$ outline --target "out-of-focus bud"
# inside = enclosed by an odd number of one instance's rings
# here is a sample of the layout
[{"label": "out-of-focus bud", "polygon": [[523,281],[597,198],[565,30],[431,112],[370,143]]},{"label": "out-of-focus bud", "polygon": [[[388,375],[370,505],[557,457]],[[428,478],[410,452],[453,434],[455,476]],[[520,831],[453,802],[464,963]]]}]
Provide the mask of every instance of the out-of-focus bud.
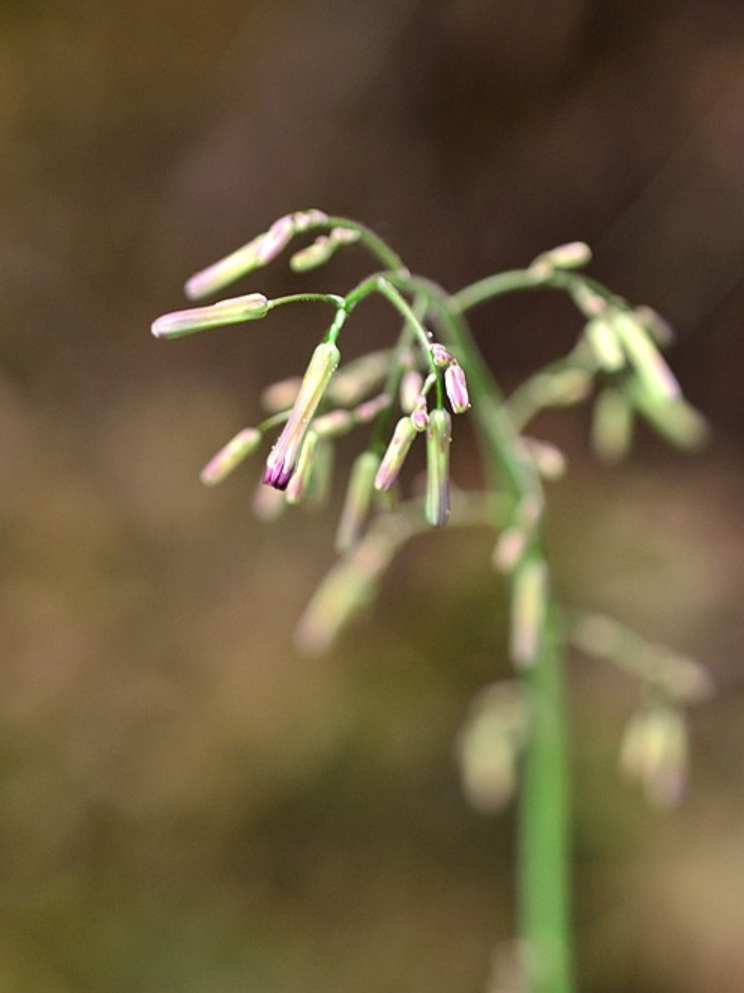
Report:
[{"label": "out-of-focus bud", "polygon": [[371,391],[379,388],[385,381],[389,368],[391,357],[391,350],[382,350],[369,353],[344,365],[338,372],[329,388],[328,395],[330,399],[342,406],[353,406],[368,396]]},{"label": "out-of-focus bud", "polygon": [[510,655],[517,667],[528,667],[536,661],[540,649],[545,622],[548,593],[548,577],[547,568],[544,562],[532,556],[521,561],[514,572],[511,601]]},{"label": "out-of-focus bud", "polygon": [[585,335],[598,366],[608,372],[616,372],[623,368],[626,363],[625,355],[612,322],[603,314],[590,320],[585,327]]},{"label": "out-of-focus bud", "polygon": [[536,271],[540,274],[547,273],[555,269],[575,269],[582,268],[589,264],[592,258],[592,253],[590,248],[585,242],[576,241],[560,245],[539,255],[530,265],[530,269]]},{"label": "out-of-focus bud", "polygon": [[508,575],[514,569],[526,550],[529,535],[523,527],[513,525],[504,529],[499,535],[492,556],[492,565],[498,572]]},{"label": "out-of-focus bud", "polygon": [[301,249],[292,255],[290,259],[290,268],[296,272],[303,272],[312,270],[324,264],[333,256],[336,247],[331,239],[325,235],[317,237],[313,243]]},{"label": "out-of-focus bud", "polygon": [[281,490],[285,489],[294,470],[301,446],[317,408],[321,401],[340,359],[339,349],[333,342],[323,342],[315,349],[288,420],[278,440],[272,449],[267,460],[264,475],[264,483]]},{"label": "out-of-focus bud", "polygon": [[658,703],[640,710],[632,716],[626,727],[621,744],[619,761],[621,771],[627,778],[640,784],[648,800],[655,805],[663,807],[675,806],[681,799],[687,782],[688,754],[687,731],[683,714],[677,709],[666,704]]},{"label": "out-of-focus bud", "polygon": [[375,478],[374,485],[377,490],[389,490],[395,483],[414,439],[417,433],[410,417],[403,417],[397,423],[391,440],[384,454]]},{"label": "out-of-focus bud", "polygon": [[423,386],[423,376],[416,370],[408,370],[402,375],[399,396],[399,400],[401,408],[404,413],[409,414],[413,411],[421,394]]},{"label": "out-of-focus bud", "polygon": [[312,479],[315,469],[315,460],[319,444],[319,438],[315,430],[310,429],[307,433],[301,447],[295,470],[290,479],[285,492],[285,497],[288,504],[295,505],[302,503],[312,486]]},{"label": "out-of-focus bud", "polygon": [[594,405],[591,432],[592,447],[598,456],[607,462],[615,463],[626,455],[631,445],[633,430],[633,409],[624,392],[612,387],[607,387],[599,393]]},{"label": "out-of-focus bud", "polygon": [[269,303],[266,297],[258,292],[228,299],[203,307],[187,309],[166,314],[156,319],[151,326],[152,334],[158,338],[170,339],[189,335],[206,329],[263,318],[268,313]]},{"label": "out-of-focus bud", "polygon": [[249,427],[242,430],[237,434],[218,452],[213,457],[203,469],[200,475],[201,482],[209,486],[217,485],[230,474],[247,457],[256,451],[262,440],[262,433],[255,428]]},{"label": "out-of-focus bud", "polygon": [[669,401],[660,399],[639,388],[637,383],[627,383],[627,393],[635,408],[659,433],[670,442],[682,448],[696,448],[705,442],[709,433],[708,424],[704,417],[682,397]]},{"label": "out-of-focus bud", "polygon": [[374,483],[380,462],[379,456],[369,450],[358,455],[352,466],[345,500],[338,526],[335,545],[339,554],[346,553],[356,544],[366,528],[372,506],[374,491]]},{"label": "out-of-focus bud", "polygon": [[471,705],[464,725],[458,737],[457,747],[462,785],[467,798],[474,808],[484,813],[497,813],[510,801],[515,791],[518,759],[526,737],[527,727],[527,709],[520,688],[515,682],[489,685],[478,694]]},{"label": "out-of-focus bud", "polygon": [[523,436],[521,441],[529,456],[533,461],[540,475],[547,480],[555,480],[561,478],[566,473],[566,459],[563,453],[557,446],[545,441]]},{"label": "out-of-focus bud", "polygon": [[658,350],[646,328],[631,314],[625,311],[613,310],[611,317],[612,325],[640,381],[651,397],[663,400],[678,400],[681,395],[679,384]]},{"label": "out-of-focus bud", "polygon": [[276,413],[286,410],[292,406],[297,397],[302,380],[298,375],[278,381],[265,388],[260,394],[260,403],[264,410],[270,413]]},{"label": "out-of-focus bud", "polygon": [[442,409],[436,409],[430,412],[427,433],[427,472],[425,502],[425,518],[431,526],[438,527],[446,525],[450,511],[450,484],[449,471],[451,436],[451,418],[448,412]]},{"label": "out-of-focus bud", "polygon": [[337,409],[331,411],[316,418],[313,423],[313,429],[319,437],[338,437],[347,434],[354,426],[356,422],[355,418],[352,412],[344,409]]},{"label": "out-of-focus bud", "polygon": [[461,366],[454,359],[446,368],[444,374],[445,389],[453,412],[458,414],[466,411],[471,407],[465,374]]}]

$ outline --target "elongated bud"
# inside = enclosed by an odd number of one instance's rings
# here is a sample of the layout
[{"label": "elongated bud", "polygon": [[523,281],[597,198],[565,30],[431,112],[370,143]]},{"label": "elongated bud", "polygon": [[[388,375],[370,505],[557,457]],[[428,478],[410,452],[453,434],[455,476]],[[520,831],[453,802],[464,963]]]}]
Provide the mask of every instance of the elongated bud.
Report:
[{"label": "elongated bud", "polygon": [[351,406],[359,402],[384,383],[388,372],[391,356],[390,350],[382,350],[369,353],[344,365],[335,377],[329,389],[329,398],[343,406]]},{"label": "elongated bud", "polygon": [[260,397],[260,403],[264,410],[270,413],[275,413],[286,410],[291,407],[297,397],[301,383],[301,376],[294,376],[272,383],[262,391]]},{"label": "elongated bud", "polygon": [[612,321],[608,320],[604,315],[599,315],[588,322],[585,329],[585,334],[599,367],[608,372],[615,372],[623,368],[626,363],[625,355]]},{"label": "elongated bud", "polygon": [[566,473],[566,459],[562,451],[552,443],[528,437],[522,436],[521,441],[542,477],[547,480],[555,480],[560,478]]},{"label": "elongated bud", "polygon": [[247,457],[256,451],[262,440],[262,435],[260,431],[254,428],[249,427],[242,430],[237,434],[218,452],[213,457],[203,469],[200,475],[201,482],[209,486],[217,485],[230,474]]},{"label": "elongated bud", "polygon": [[267,460],[263,482],[278,489],[285,489],[294,471],[299,452],[311,421],[322,399],[340,359],[339,349],[334,343],[324,342],[317,346],[312,356],[288,420],[278,440],[272,449]]},{"label": "elongated bud", "polygon": [[609,386],[599,394],[594,405],[591,432],[592,446],[599,457],[610,463],[615,463],[627,454],[632,440],[634,415],[632,407],[624,392]]},{"label": "elongated bud", "polygon": [[268,300],[263,294],[254,293],[243,296],[226,299],[212,305],[169,313],[157,318],[151,326],[152,333],[155,337],[167,339],[176,338],[192,334],[209,328],[263,318],[268,312]]},{"label": "elongated bud", "polygon": [[417,432],[410,417],[403,417],[397,423],[391,440],[384,454],[375,478],[374,485],[376,489],[382,491],[390,489],[396,481]]},{"label": "elongated bud", "polygon": [[315,466],[315,460],[319,443],[319,437],[314,430],[310,429],[307,433],[301,447],[295,470],[288,483],[285,493],[287,503],[294,505],[301,503],[305,498],[312,485],[312,478]]},{"label": "elongated bud", "polygon": [[192,299],[199,299],[216,292],[250,272],[269,263],[283,250],[294,234],[323,223],[327,220],[327,216],[321,211],[310,209],[279,218],[270,228],[240,248],[197,273],[189,279],[185,285],[186,295]]},{"label": "elongated bud", "polygon": [[444,376],[445,389],[453,412],[458,414],[466,411],[471,407],[465,374],[462,368],[455,360],[445,369]]},{"label": "elongated bud", "polygon": [[681,395],[679,384],[658,350],[646,328],[636,318],[625,312],[614,312],[612,319],[612,324],[630,361],[635,369],[639,380],[648,391],[650,396],[666,400],[678,400]]},{"label": "elongated bud", "polygon": [[540,649],[547,605],[548,583],[547,569],[544,562],[534,558],[528,558],[519,565],[514,575],[512,594],[511,613],[510,651],[512,659],[517,667],[528,667],[536,661]]},{"label": "elongated bud", "polygon": [[322,234],[311,244],[301,249],[292,255],[290,259],[290,268],[295,272],[303,272],[312,270],[326,263],[334,254],[336,246],[328,236]]},{"label": "elongated bud", "polygon": [[446,524],[450,513],[449,467],[451,438],[451,418],[448,412],[442,409],[434,409],[429,415],[429,422],[427,432],[427,476],[425,500],[425,516],[431,526],[438,527]]},{"label": "elongated bud", "polygon": [[628,383],[627,388],[628,398],[640,414],[664,437],[671,443],[683,448],[696,448],[708,438],[708,425],[704,417],[682,397],[670,401],[662,400],[639,388],[637,383]]},{"label": "elongated bud", "polygon": [[379,456],[372,452],[366,451],[357,456],[353,464],[344,504],[336,535],[336,550],[341,554],[347,552],[356,544],[364,531],[371,511],[375,477],[380,463]]}]

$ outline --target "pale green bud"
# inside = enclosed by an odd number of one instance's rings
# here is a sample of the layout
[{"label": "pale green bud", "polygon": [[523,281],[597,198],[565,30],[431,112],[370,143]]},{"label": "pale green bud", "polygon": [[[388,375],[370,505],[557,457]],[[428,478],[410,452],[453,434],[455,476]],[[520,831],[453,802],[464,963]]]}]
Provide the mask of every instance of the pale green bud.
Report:
[{"label": "pale green bud", "polygon": [[417,432],[410,417],[403,417],[397,423],[391,440],[384,454],[375,478],[374,485],[377,490],[389,490],[395,483]]},{"label": "pale green bud", "polygon": [[585,334],[598,366],[608,372],[616,372],[623,368],[626,363],[625,355],[612,321],[603,314],[589,321],[585,328]]},{"label": "pale green bud", "polygon": [[263,294],[253,293],[247,295],[223,300],[208,306],[183,310],[166,314],[156,319],[151,326],[152,333],[155,337],[169,339],[192,334],[205,329],[262,318],[269,312],[268,300]]},{"label": "pale green bud", "polygon": [[359,454],[352,465],[347,492],[336,535],[335,549],[341,554],[349,551],[357,542],[366,528],[372,506],[375,478],[380,462],[379,456],[369,450]]},{"label": "pale green bud", "polygon": [[516,666],[525,667],[534,664],[540,651],[545,621],[548,597],[548,572],[544,562],[535,558],[527,558],[519,564],[514,574],[512,590],[511,606],[510,655]]},{"label": "pale green bud", "polygon": [[425,502],[425,516],[431,526],[438,527],[446,524],[450,514],[450,490],[449,467],[451,439],[451,418],[448,412],[441,408],[430,411],[427,432],[427,472]]},{"label": "pale green bud", "polygon": [[594,404],[591,431],[592,446],[599,457],[610,463],[617,462],[626,455],[631,445],[633,430],[633,409],[624,392],[611,386],[600,392]]},{"label": "pale green bud", "polygon": [[648,331],[635,317],[624,311],[613,311],[612,316],[612,325],[640,381],[651,397],[663,400],[678,400],[681,394],[679,384],[658,350]]},{"label": "pale green bud", "polygon": [[242,430],[237,434],[219,451],[211,459],[201,472],[200,479],[206,485],[213,486],[219,483],[231,473],[243,460],[254,452],[261,443],[262,435],[260,431],[254,428],[249,427]]}]

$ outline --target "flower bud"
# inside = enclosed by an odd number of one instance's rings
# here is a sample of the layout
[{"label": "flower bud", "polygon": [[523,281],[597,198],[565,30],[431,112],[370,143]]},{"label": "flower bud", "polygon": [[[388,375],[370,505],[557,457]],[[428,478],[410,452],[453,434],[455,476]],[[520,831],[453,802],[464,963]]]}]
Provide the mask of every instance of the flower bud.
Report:
[{"label": "flower bud", "polygon": [[612,317],[612,325],[629,360],[635,369],[638,379],[651,397],[664,400],[678,400],[681,395],[679,384],[658,350],[646,328],[633,316],[623,311],[616,311]]},{"label": "flower bud", "polygon": [[446,347],[438,343],[435,343],[430,346],[430,350],[433,362],[439,368],[446,368],[453,360],[453,356]]},{"label": "flower bud", "polygon": [[534,664],[540,650],[547,606],[548,584],[547,569],[544,562],[535,558],[528,558],[520,564],[515,572],[512,591],[511,610],[510,653],[516,667],[526,667]]},{"label": "flower bud", "polygon": [[430,413],[427,434],[427,475],[425,501],[425,516],[431,526],[438,527],[446,524],[450,514],[449,468],[451,437],[451,417],[447,411],[437,408]]},{"label": "flower bud", "polygon": [[401,379],[399,397],[400,407],[404,413],[409,414],[413,411],[421,393],[423,386],[423,378],[417,370],[406,370]]},{"label": "flower bud", "polygon": [[336,550],[341,554],[347,552],[355,545],[365,529],[372,505],[375,478],[380,462],[379,456],[370,451],[364,451],[356,458],[352,466],[347,492],[336,535]]},{"label": "flower bud", "polygon": [[599,394],[594,405],[591,432],[592,446],[599,457],[611,463],[617,462],[627,454],[632,440],[633,428],[633,409],[624,392],[609,386]]},{"label": "flower bud", "polygon": [[318,449],[319,441],[318,434],[311,428],[307,433],[300,449],[295,470],[288,483],[285,493],[286,502],[292,505],[296,505],[303,502],[310,488],[315,465],[315,457]]},{"label": "flower bud", "polygon": [[152,333],[155,337],[168,339],[181,337],[209,328],[263,318],[268,312],[268,300],[263,294],[254,293],[227,299],[208,306],[183,310],[166,314],[156,319],[151,326]]},{"label": "flower bud", "polygon": [[248,427],[242,430],[237,434],[218,452],[213,457],[203,469],[200,475],[201,482],[209,486],[213,486],[219,483],[225,478],[247,457],[257,449],[262,439],[262,433],[255,428]]},{"label": "flower bud", "polygon": [[558,246],[538,256],[531,265],[531,269],[547,270],[558,269],[576,269],[585,267],[592,260],[592,253],[590,248],[585,242],[575,241]]},{"label": "flower bud", "polygon": [[470,403],[465,374],[461,367],[456,361],[452,361],[445,370],[444,375],[445,389],[451,406],[454,413],[463,413],[469,409]]},{"label": "flower bud", "polygon": [[616,372],[623,368],[626,362],[625,355],[612,322],[603,315],[590,319],[585,328],[585,334],[598,366],[608,372]]},{"label": "flower bud", "polygon": [[374,485],[377,490],[387,490],[391,488],[397,479],[408,452],[417,433],[410,417],[403,417],[397,423],[391,440],[384,454],[375,478]]},{"label": "flower bud", "polygon": [[630,779],[640,783],[649,801],[658,806],[666,807],[675,805],[681,799],[686,783],[688,759],[687,732],[683,715],[679,710],[666,704],[655,704],[634,714],[624,731],[619,758],[621,771]]},{"label": "flower bud", "polygon": [[272,449],[267,460],[263,482],[278,489],[285,489],[294,471],[299,452],[313,416],[322,399],[340,359],[339,349],[334,343],[324,342],[316,347],[303,379],[296,399],[288,420],[278,440]]}]

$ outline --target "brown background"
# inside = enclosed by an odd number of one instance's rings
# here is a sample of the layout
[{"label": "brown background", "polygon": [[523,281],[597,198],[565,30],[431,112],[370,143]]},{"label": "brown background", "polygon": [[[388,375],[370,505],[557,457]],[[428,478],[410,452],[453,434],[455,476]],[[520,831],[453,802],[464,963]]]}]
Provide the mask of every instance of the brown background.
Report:
[{"label": "brown background", "polygon": [[[622,675],[577,659],[572,668],[576,785],[576,892],[582,989],[588,993],[738,993],[744,983],[744,850],[741,593],[744,581],[741,364],[744,323],[744,7],[732,0],[491,0],[257,0],[4,0],[0,5],[0,529],[0,986],[9,993],[463,992],[481,989],[494,945],[512,935],[512,820],[471,814],[460,795],[451,746],[470,697],[485,682],[505,675],[503,597],[481,535],[452,533],[420,541],[405,553],[384,586],[379,607],[326,658],[306,660],[292,647],[291,626],[331,557],[332,514],[294,514],[273,527],[250,515],[255,466],[212,493],[199,488],[197,470],[226,437],[258,416],[257,391],[273,378],[300,371],[322,328],[318,311],[285,310],[265,324],[164,344],[148,336],[152,317],[181,305],[182,279],[295,208],[315,206],[378,226],[414,268],[453,288],[566,240],[583,237],[596,249],[595,272],[620,293],[661,310],[679,330],[672,366],[714,427],[715,440],[702,456],[671,454],[647,434],[625,468],[597,468],[586,454],[587,417],[576,411],[545,419],[540,429],[567,447],[573,472],[553,490],[552,540],[565,599],[606,610],[710,664],[720,694],[693,715],[692,789],[680,812],[653,813],[613,774],[618,738],[637,695]],[[475,323],[495,370],[507,387],[569,345],[579,327],[563,301],[533,298],[483,309]],[[273,295],[306,286],[343,290],[364,271],[357,253],[310,279],[276,266],[250,285]],[[372,307],[350,349],[367,348],[395,324]],[[456,475],[473,478],[472,449],[466,437],[454,454]]]}]

